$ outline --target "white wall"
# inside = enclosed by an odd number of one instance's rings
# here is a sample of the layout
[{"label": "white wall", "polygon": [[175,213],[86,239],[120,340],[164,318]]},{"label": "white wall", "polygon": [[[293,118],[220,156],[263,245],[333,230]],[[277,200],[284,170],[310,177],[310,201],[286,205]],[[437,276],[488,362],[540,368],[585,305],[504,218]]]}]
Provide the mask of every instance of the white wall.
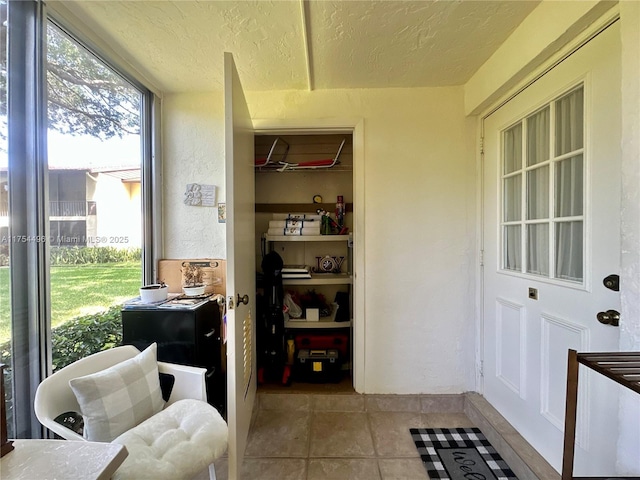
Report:
[{"label": "white wall", "polygon": [[[621,235],[621,298],[620,351],[640,351],[640,2],[633,1],[620,3],[622,52],[622,190]],[[624,389],[620,402],[620,435],[618,441],[618,474],[640,474],[640,454],[637,449],[640,444],[640,395]]]},{"label": "white wall", "polygon": [[[473,122],[464,118],[462,88],[404,89],[262,92],[247,92],[249,107],[254,118],[277,120],[307,120],[310,127],[316,119],[360,117],[364,123],[364,225],[365,271],[358,281],[364,282],[365,313],[365,371],[364,388],[367,393],[437,393],[462,392],[474,388],[474,307],[475,179]],[[198,215],[179,205],[186,181],[202,172],[223,179],[222,174],[211,165],[222,148],[222,106],[215,95],[173,95],[165,98],[163,117],[168,121],[164,129],[165,169],[166,251],[174,255],[225,256],[223,230],[214,223],[201,221]],[[191,239],[183,233],[199,222],[199,234]]]},{"label": "white wall", "polygon": [[216,202],[224,200],[224,124],[222,91],[197,94],[180,94],[166,95],[163,99],[163,152],[164,162],[163,181],[164,185],[163,200],[164,258],[226,258],[226,228],[217,221],[217,208],[209,207],[188,206],[183,203],[187,184],[194,183],[213,185],[217,187]]},{"label": "white wall", "polygon": [[465,85],[465,112],[470,115],[477,115],[492,104],[518,87],[523,80],[539,71],[542,64],[555,57],[561,49],[573,43],[577,36],[591,24],[615,6],[617,2],[606,0],[590,0],[568,1],[543,0],[539,5],[514,31],[510,36],[480,68]]}]

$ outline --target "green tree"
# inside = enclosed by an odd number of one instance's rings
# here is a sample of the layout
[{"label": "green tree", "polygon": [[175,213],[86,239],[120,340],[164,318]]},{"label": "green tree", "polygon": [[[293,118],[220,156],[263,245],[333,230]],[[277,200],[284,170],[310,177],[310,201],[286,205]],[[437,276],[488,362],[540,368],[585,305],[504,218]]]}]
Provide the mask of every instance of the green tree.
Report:
[{"label": "green tree", "polygon": [[[140,93],[130,84],[56,26],[49,22],[47,28],[47,73],[48,117],[49,128],[65,134],[78,135],[90,135],[104,140],[113,137],[140,133]],[[7,0],[0,0],[0,152],[6,154],[7,116],[7,17]]]},{"label": "green tree", "polygon": [[86,134],[103,139],[130,134],[139,134],[140,116],[140,94],[125,80],[55,26],[49,22],[47,30],[47,74],[49,127],[65,134]]}]

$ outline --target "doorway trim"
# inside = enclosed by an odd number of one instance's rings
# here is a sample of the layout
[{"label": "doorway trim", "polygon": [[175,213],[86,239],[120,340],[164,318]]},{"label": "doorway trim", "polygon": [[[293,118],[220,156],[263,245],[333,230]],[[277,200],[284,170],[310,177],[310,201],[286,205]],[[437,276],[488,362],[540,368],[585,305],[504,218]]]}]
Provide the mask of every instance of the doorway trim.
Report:
[{"label": "doorway trim", "polygon": [[354,206],[353,211],[355,233],[353,237],[354,242],[353,303],[354,308],[353,323],[353,386],[356,392],[363,394],[366,390],[366,345],[365,258],[365,212],[364,208],[365,196],[364,127],[364,119],[359,117],[347,118],[301,119],[253,119],[254,134],[309,134],[332,133],[349,133],[353,135],[353,178]]}]

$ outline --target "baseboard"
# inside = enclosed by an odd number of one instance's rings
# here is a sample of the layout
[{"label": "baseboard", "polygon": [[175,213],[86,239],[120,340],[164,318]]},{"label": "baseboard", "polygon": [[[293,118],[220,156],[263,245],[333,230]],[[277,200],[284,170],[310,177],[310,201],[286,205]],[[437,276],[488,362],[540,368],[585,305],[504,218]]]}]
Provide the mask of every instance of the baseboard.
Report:
[{"label": "baseboard", "polygon": [[477,393],[469,392],[465,396],[464,412],[481,431],[516,474],[520,480],[560,480],[561,476],[507,421],[484,397]]}]

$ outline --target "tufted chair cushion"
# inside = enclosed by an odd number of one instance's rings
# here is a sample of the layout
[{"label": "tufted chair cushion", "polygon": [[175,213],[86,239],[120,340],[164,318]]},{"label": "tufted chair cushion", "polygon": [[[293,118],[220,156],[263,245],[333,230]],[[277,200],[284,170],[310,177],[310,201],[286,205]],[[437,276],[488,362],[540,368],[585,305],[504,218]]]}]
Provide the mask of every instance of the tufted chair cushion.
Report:
[{"label": "tufted chair cushion", "polygon": [[113,476],[113,480],[138,479],[169,480],[190,479],[205,469],[226,451],[228,436],[228,426],[217,410],[206,402],[197,400],[185,399],[176,402],[132,429],[115,438],[112,442],[126,446],[129,455]]}]

